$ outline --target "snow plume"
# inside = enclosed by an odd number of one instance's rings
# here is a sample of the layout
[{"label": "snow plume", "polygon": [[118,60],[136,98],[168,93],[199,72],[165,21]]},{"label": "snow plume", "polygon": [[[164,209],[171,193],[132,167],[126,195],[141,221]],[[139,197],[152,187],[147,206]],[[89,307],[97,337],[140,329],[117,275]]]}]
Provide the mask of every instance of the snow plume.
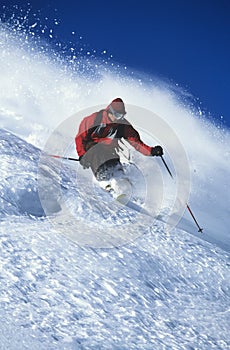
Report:
[{"label": "snow plume", "polygon": [[[225,349],[229,348],[229,262],[230,234],[229,230],[230,204],[229,182],[230,168],[229,157],[230,131],[214,125],[193,105],[191,96],[169,84],[119,68],[107,62],[76,55],[70,59],[50,49],[40,40],[33,40],[22,30],[14,30],[2,24],[0,28],[0,104],[1,166],[0,170],[1,210],[0,248],[1,284],[1,317],[4,321],[1,340],[2,349],[93,349],[186,349],[190,348],[209,349]],[[111,201],[92,181],[91,173],[70,162],[59,162],[44,155],[49,152],[62,151],[62,155],[76,157],[73,138],[78,129],[79,122],[84,115],[107,105],[114,97],[122,97],[127,107],[128,118],[140,132],[142,140],[151,145],[162,144],[165,152],[164,157],[173,174],[172,180],[160,159],[145,157],[131,150],[133,164],[130,173],[134,180],[143,179],[138,185],[147,184],[146,210],[157,207],[157,217],[153,218]],[[170,232],[163,221],[173,207],[172,220],[177,212],[177,205],[183,208],[180,221]],[[188,202],[205,232],[200,235],[182,200]],[[42,173],[44,182],[44,192],[39,196],[38,180]],[[65,206],[61,208],[63,198]]]}]

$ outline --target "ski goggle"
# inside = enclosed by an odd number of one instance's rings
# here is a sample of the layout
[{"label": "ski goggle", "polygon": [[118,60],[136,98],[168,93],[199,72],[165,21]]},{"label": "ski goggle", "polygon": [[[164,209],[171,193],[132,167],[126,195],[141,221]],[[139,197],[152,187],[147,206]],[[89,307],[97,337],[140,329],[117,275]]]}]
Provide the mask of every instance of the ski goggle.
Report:
[{"label": "ski goggle", "polygon": [[124,117],[126,113],[127,112],[123,113],[120,113],[116,111],[112,108],[112,106],[109,107],[109,108],[112,113],[116,118],[117,120],[121,120],[125,118]]}]

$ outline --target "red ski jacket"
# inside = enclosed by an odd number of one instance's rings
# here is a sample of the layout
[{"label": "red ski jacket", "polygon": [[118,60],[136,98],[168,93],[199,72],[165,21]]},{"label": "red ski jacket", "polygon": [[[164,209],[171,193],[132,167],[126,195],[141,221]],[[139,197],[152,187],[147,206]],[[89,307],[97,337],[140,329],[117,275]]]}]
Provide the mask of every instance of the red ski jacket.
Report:
[{"label": "red ski jacket", "polygon": [[98,143],[102,143],[106,144],[114,149],[118,147],[118,140],[123,138],[129,142],[136,150],[145,155],[151,155],[151,147],[143,143],[141,139],[139,134],[127,120],[123,118],[122,122],[111,122],[109,118],[106,109],[102,113],[101,120],[99,125],[95,125],[95,120],[99,112],[96,112],[84,118],[80,124],[78,133],[75,138],[76,149],[79,157],[85,154],[89,148]]}]

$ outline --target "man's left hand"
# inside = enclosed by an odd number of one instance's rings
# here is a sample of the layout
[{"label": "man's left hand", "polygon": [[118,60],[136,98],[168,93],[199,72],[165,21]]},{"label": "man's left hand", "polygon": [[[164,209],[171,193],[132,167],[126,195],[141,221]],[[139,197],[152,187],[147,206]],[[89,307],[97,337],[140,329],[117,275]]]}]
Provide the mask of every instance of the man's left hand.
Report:
[{"label": "man's left hand", "polygon": [[154,156],[162,156],[163,154],[163,149],[162,147],[158,145],[159,146],[152,147],[151,151],[151,155]]}]

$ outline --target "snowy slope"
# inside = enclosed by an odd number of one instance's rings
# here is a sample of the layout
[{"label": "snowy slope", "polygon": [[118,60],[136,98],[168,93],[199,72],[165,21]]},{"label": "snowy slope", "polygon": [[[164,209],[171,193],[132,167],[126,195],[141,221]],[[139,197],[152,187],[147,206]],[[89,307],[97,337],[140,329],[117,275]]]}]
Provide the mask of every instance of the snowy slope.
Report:
[{"label": "snowy slope", "polygon": [[[198,117],[195,112],[179,103],[175,94],[167,87],[143,84],[122,75],[117,79],[113,72],[99,67],[96,73],[100,77],[96,84],[86,76],[79,76],[75,66],[75,72],[46,55],[28,50],[21,45],[23,38],[17,33],[12,36],[5,28],[1,28],[0,74],[1,80],[0,114],[1,118],[0,141],[1,166],[0,173],[1,202],[0,223],[0,278],[0,313],[2,321],[0,349],[215,349],[226,349],[230,346],[229,335],[230,320],[229,223],[229,131],[220,129]],[[170,231],[164,223],[110,201],[108,197],[93,185],[89,172],[82,173],[76,163],[61,162],[42,156],[55,129],[72,114],[100,103],[106,103],[119,94],[130,104],[139,105],[158,114],[177,134],[189,160],[191,180],[189,202],[205,230],[203,235],[198,234],[190,216],[186,211],[179,225]],[[45,216],[44,202],[40,195],[39,181],[41,174],[47,179],[46,188],[51,189],[48,205],[49,215]],[[133,155],[142,174],[148,173],[150,160],[137,155]],[[160,172],[167,190],[174,185],[160,162],[156,170]],[[164,196],[159,214],[164,215],[170,198]],[[169,145],[165,145],[167,162],[174,168]],[[76,156],[72,142],[64,151],[71,156]],[[147,135],[146,128],[141,135],[149,141],[152,135]],[[157,191],[156,185],[153,178],[152,192]],[[191,130],[197,139],[191,139]],[[77,125],[72,127],[73,134],[77,129]],[[63,204],[68,213],[61,211]],[[134,124],[140,121],[133,116]]]},{"label": "snowy slope", "polygon": [[[104,215],[93,206],[90,196],[81,197],[78,190],[74,191],[69,177],[59,179],[65,189],[69,186],[71,199],[77,201],[75,210],[85,204],[84,211],[78,211],[81,218],[75,228],[75,235],[81,234],[85,227],[90,226],[94,233],[99,227],[104,235],[106,223],[110,233],[123,233],[132,226],[139,232],[136,239],[127,244],[114,249],[81,247],[67,238],[71,225],[68,220],[54,225],[48,218],[44,218],[37,191],[36,173],[39,150],[11,134],[1,130],[1,154],[3,161],[1,171],[1,263],[1,317],[6,321],[2,329],[0,349],[37,349],[90,349],[94,348],[109,349],[145,349],[171,347],[178,349],[199,348],[206,349],[226,349],[229,344],[229,254],[212,244],[207,243],[183,230],[175,229],[169,234],[165,231],[164,223],[157,221],[143,223],[127,210],[118,211],[109,216],[103,211]],[[64,224],[64,230],[57,227]],[[103,202],[99,210],[105,208]]]}]

